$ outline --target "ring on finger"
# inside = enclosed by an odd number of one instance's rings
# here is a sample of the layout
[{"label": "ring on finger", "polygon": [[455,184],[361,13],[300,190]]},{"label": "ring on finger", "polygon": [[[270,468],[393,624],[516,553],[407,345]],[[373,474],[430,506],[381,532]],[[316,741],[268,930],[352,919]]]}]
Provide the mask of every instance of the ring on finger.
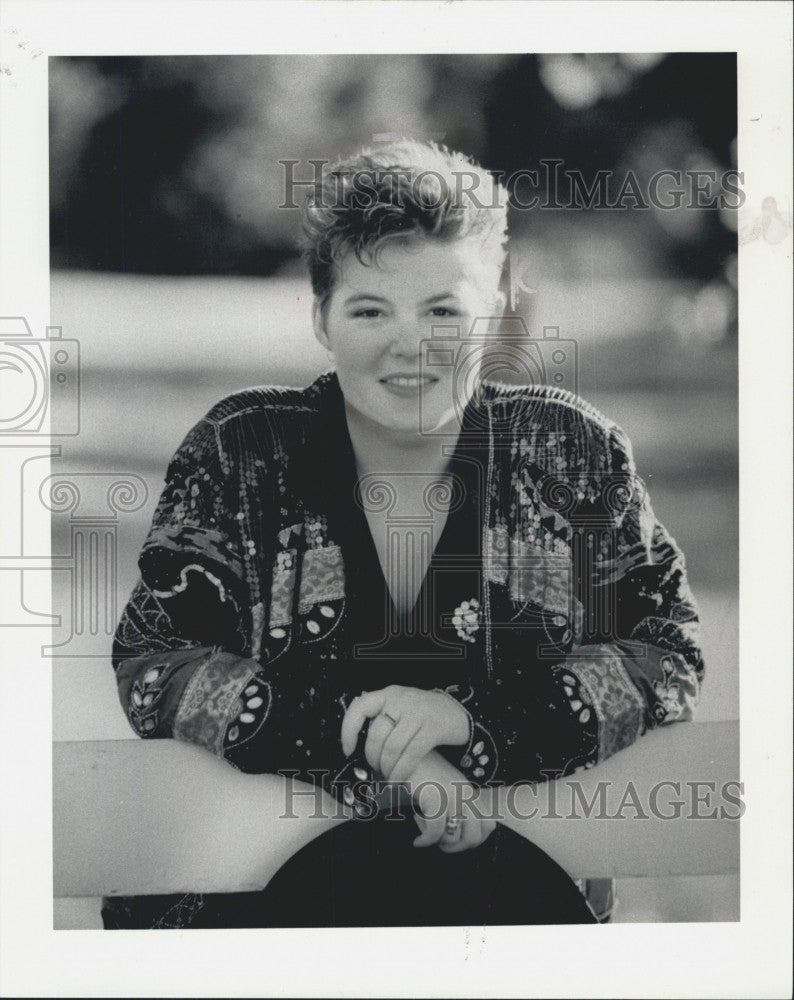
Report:
[{"label": "ring on finger", "polygon": [[449,817],[445,826],[444,835],[455,841],[460,837],[462,830],[463,817],[459,816]]}]

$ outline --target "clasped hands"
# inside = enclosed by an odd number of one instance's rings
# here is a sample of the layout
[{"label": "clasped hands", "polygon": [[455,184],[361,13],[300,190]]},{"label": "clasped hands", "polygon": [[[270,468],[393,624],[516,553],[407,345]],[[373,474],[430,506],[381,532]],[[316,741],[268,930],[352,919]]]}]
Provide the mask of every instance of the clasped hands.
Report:
[{"label": "clasped hands", "polygon": [[495,820],[485,818],[476,807],[479,791],[434,748],[445,745],[465,745],[469,738],[469,719],[464,709],[447,694],[392,684],[380,690],[364,693],[351,702],[344,716],[341,733],[343,751],[348,756],[353,753],[363,726],[370,719],[364,751],[368,763],[388,781],[409,783],[414,801],[423,815],[415,817],[422,833],[413,843],[418,847],[436,844],[447,854],[477,847],[495,830]]}]

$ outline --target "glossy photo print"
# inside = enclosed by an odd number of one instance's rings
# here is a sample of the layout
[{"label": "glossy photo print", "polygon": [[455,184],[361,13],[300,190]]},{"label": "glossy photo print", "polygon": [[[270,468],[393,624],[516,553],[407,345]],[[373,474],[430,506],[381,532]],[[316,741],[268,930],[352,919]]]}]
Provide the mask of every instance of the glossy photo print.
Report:
[{"label": "glossy photo print", "polygon": [[[752,561],[765,544],[748,509],[748,476],[775,498],[786,472],[749,446],[747,423],[779,389],[790,344],[779,344],[792,235],[791,195],[778,142],[787,112],[770,104],[761,68],[749,73],[738,37],[747,5],[715,5],[725,18],[684,48],[672,21],[640,36],[639,6],[624,5],[632,32],[606,40],[604,24],[565,38],[557,11],[577,5],[499,4],[477,45],[477,2],[443,10],[430,3],[352,4],[229,5],[240,17],[214,21],[196,4],[196,31],[223,24],[241,43],[177,37],[170,13],[152,36],[149,10],[124,39],[97,14],[96,43],[50,42],[17,24],[4,27],[4,104],[41,175],[8,157],[20,199],[4,203],[9,219],[37,205],[37,240],[18,242],[2,283],[2,457],[9,482],[3,618],[51,711],[11,686],[5,705],[28,704],[40,736],[20,733],[10,760],[32,771],[18,747],[45,745],[44,788],[7,827],[13,856],[33,858],[34,828],[46,831],[40,877],[19,913],[35,914],[52,954],[95,955],[97,972],[82,980],[73,961],[57,989],[209,994],[209,990],[355,995],[596,994],[602,985],[583,976],[615,948],[624,995],[703,995],[710,970],[759,935],[783,885],[762,867],[784,853],[786,775],[771,779],[752,754],[781,755],[780,716],[790,709],[785,664],[763,646],[785,587]],[[639,953],[668,965],[695,933],[704,942],[690,977],[648,984]],[[349,947],[404,959],[350,986],[343,971]],[[267,977],[221,985],[208,960],[236,968],[249,947],[267,959]],[[763,661],[779,712],[758,731],[759,705],[746,694]],[[549,956],[538,978],[478,979],[528,954]],[[108,971],[133,946],[152,966],[113,986]],[[752,440],[779,448],[789,425],[780,421]],[[392,40],[374,37],[374,13],[394,19]],[[515,45],[496,40],[494,24],[515,25]],[[550,16],[534,33],[517,12]],[[758,16],[776,24],[778,5],[760,5]],[[41,303],[21,291],[37,275]],[[575,941],[581,969],[562,961]],[[20,88],[36,108],[23,117]],[[749,964],[733,982],[755,982]]]}]

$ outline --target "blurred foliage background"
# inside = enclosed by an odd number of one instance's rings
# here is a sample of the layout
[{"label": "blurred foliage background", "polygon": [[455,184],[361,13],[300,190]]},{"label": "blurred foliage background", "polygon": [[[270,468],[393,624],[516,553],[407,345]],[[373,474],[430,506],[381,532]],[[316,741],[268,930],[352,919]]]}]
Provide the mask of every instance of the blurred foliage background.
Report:
[{"label": "blurred foliage background", "polygon": [[[277,207],[284,203],[284,158],[300,160],[295,177],[311,177],[310,159],[330,160],[389,135],[434,138],[470,154],[491,170],[538,169],[540,160],[556,158],[591,181],[599,170],[634,171],[642,184],[657,170],[727,170],[736,167],[736,59],[733,53],[626,54],[115,57],[50,58],[51,321],[81,345],[81,435],[66,442],[54,469],[137,472],[150,489],[146,506],[124,520],[118,563],[118,601],[126,600],[168,459],[190,426],[222,395],[255,383],[306,384],[329,364],[311,335],[309,283],[294,247],[301,213]],[[578,391],[626,428],[658,515],[681,543],[703,615],[707,673],[700,718],[729,719],[738,717],[738,457],[736,212],[682,207],[676,210],[513,210],[510,241],[524,281],[533,289],[518,306],[535,338],[550,324],[578,344]],[[55,663],[54,729],[58,739],[129,738],[108,665],[95,661]],[[733,877],[712,892],[693,879],[642,885],[635,893],[624,885],[622,919],[738,919],[738,882]],[[64,633],[69,632],[70,579],[56,570],[54,606],[63,608]],[[68,518],[53,517],[53,552],[69,552]]]},{"label": "blurred foliage background", "polygon": [[[277,208],[284,200],[282,158],[300,158],[307,177],[311,158],[334,159],[383,134],[434,136],[477,157],[488,169],[510,172],[535,166],[541,158],[559,158],[591,178],[597,170],[634,171],[643,179],[658,169],[712,169],[720,173],[735,165],[736,75],[734,54],[684,54],[668,55],[447,55],[60,58],[50,60],[51,95],[52,261],[55,266],[156,274],[272,274],[293,255],[298,213]],[[614,273],[638,275],[657,272],[711,279],[723,277],[732,251],[735,212],[682,211],[616,212],[611,217],[609,255]],[[513,235],[538,234],[548,251],[550,237],[566,275],[587,265],[571,229],[580,227],[576,212],[531,211],[513,213]]]}]

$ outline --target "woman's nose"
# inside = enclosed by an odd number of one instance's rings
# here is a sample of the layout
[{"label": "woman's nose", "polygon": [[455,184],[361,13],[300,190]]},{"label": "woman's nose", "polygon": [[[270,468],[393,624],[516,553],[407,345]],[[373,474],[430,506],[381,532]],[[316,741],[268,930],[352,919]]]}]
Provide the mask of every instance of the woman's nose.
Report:
[{"label": "woman's nose", "polygon": [[422,344],[429,335],[430,331],[422,324],[407,322],[396,322],[390,333],[389,351],[395,356],[406,357],[414,359],[420,356],[422,349]]}]

